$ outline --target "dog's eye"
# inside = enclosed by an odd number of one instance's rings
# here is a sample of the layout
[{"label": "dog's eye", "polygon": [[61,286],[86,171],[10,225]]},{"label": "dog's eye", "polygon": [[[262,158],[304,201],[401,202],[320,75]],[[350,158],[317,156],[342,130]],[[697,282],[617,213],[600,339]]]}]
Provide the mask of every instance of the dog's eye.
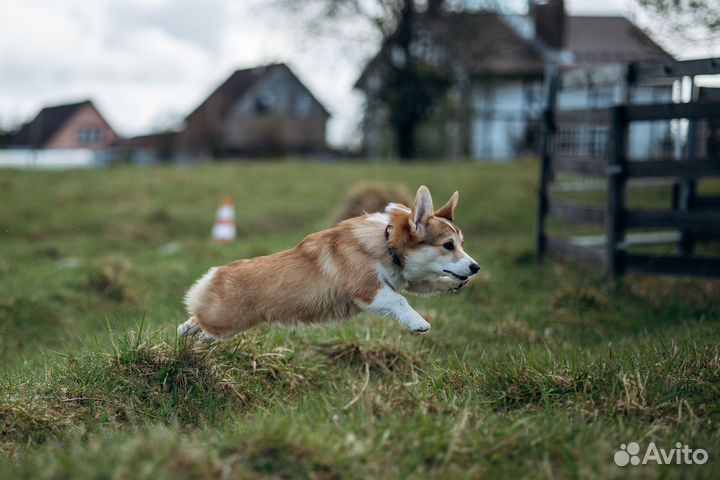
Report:
[{"label": "dog's eye", "polygon": [[452,252],[455,248],[455,246],[454,242],[450,241],[443,244],[443,247],[448,250]]}]

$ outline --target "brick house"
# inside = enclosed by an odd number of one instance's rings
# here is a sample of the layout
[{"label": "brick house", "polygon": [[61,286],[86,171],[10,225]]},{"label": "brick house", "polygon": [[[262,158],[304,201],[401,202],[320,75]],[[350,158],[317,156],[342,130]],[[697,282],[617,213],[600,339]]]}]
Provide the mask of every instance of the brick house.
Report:
[{"label": "brick house", "polygon": [[51,150],[60,149],[87,149],[96,151],[105,150],[118,140],[118,136],[113,129],[90,100],[80,102],[47,107],[43,108],[33,120],[22,125],[18,132],[14,134],[8,143],[10,147]]},{"label": "brick house", "polygon": [[186,117],[184,129],[177,133],[175,145],[178,153],[184,156],[263,155],[294,153],[312,153],[326,150],[326,124],[330,114],[286,64],[273,64],[247,69],[237,70],[208,96],[201,104]]}]

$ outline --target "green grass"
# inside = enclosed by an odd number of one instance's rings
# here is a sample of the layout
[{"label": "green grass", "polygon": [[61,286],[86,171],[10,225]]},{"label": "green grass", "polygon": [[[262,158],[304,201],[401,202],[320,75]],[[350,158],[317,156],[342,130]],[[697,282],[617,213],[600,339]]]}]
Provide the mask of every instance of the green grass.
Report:
[{"label": "green grass", "polygon": [[[0,478],[467,478],[684,477],[717,478],[720,473],[720,282],[707,280],[630,277],[614,287],[604,282],[599,271],[554,260],[538,266],[532,259],[537,164],[525,161],[508,165],[324,165],[313,163],[226,164],[191,168],[153,167],[64,172],[0,171],[0,469]],[[210,266],[291,247],[309,233],[328,225],[351,186],[366,181],[400,182],[412,191],[421,183],[429,185],[439,205],[457,188],[461,195],[457,215],[469,252],[484,266],[479,279],[459,294],[409,300],[433,325],[432,333],[416,336],[389,319],[366,316],[323,328],[258,327],[226,343],[197,346],[174,338],[175,325],[185,320],[181,299],[186,288]],[[620,444],[632,441],[670,449],[678,442],[709,451],[709,462],[703,466],[653,465],[619,468],[611,460]],[[210,242],[209,234],[218,200],[232,194],[238,210],[239,241],[221,247]]]}]

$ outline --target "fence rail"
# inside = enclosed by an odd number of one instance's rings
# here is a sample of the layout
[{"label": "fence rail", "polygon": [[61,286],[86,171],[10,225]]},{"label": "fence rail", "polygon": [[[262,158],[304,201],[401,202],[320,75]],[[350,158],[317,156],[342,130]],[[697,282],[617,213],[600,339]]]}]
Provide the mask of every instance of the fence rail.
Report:
[{"label": "fence rail", "polygon": [[[556,71],[551,74],[548,91],[548,107],[544,116],[544,136],[542,141],[538,220],[536,247],[538,258],[548,253],[604,268],[608,277],[614,280],[627,272],[655,274],[720,276],[720,257],[700,257],[692,255],[695,241],[720,241],[720,195],[697,195],[697,179],[720,177],[720,158],[704,158],[696,156],[692,148],[685,149],[683,158],[628,160],[627,147],[629,128],[633,122],[689,119],[688,145],[695,140],[694,126],[698,120],[720,120],[720,102],[701,102],[637,105],[629,104],[629,90],[634,82],[646,79],[720,74],[720,58],[661,64],[632,64],[616,72],[625,72],[625,103],[613,107],[556,111],[557,90],[563,83]],[[553,152],[559,124],[602,124],[609,129],[606,158],[600,159],[588,156],[559,156]],[[605,178],[607,195],[604,207],[589,205],[581,202],[549,197],[550,185],[555,179],[555,172]],[[637,210],[628,208],[626,197],[628,180],[665,178],[673,184],[673,210]],[[577,224],[605,226],[603,239],[586,242],[547,234],[545,227],[549,215]],[[664,241],[678,242],[679,255],[642,255],[628,252],[628,246],[637,244],[641,236],[649,245]],[[570,84],[575,88],[582,77],[575,71]],[[664,230],[660,232],[631,233],[631,230]],[[614,74],[608,69],[603,75]]]},{"label": "fence rail", "polygon": [[630,80],[635,82],[647,79],[662,78],[676,78],[685,76],[708,75],[715,75],[720,74],[720,58],[708,58],[678,62],[657,63],[641,64],[635,64],[630,69]]},{"label": "fence rail", "polygon": [[555,118],[557,123],[574,123],[597,124],[608,124],[610,117],[610,112],[605,108],[598,109],[583,109],[559,111],[555,112]]},{"label": "fence rail", "polygon": [[554,170],[557,172],[570,173],[592,176],[606,176],[607,164],[604,160],[592,160],[575,157],[555,157],[553,164]]},{"label": "fence rail", "polygon": [[683,118],[688,119],[705,119],[720,116],[720,102],[691,102],[687,103],[679,103],[644,105],[630,105],[624,106],[628,121],[648,121],[667,120]]},{"label": "fence rail", "polygon": [[720,233],[720,216],[717,212],[695,211],[643,211],[625,210],[625,226],[628,228],[660,228],[662,229],[671,228],[683,230],[691,230],[701,232]]},{"label": "fence rail", "polygon": [[693,207],[699,209],[720,209],[720,196],[696,196],[693,201]]},{"label": "fence rail", "polygon": [[649,273],[671,275],[690,275],[716,277],[720,277],[720,258],[713,257],[693,258],[670,256],[626,255],[625,260],[626,271],[637,273]]},{"label": "fence rail", "polygon": [[720,177],[720,161],[716,160],[702,159],[689,159],[685,160],[657,160],[635,161],[627,163],[627,177],[692,177],[696,178],[705,177]]},{"label": "fence rail", "polygon": [[605,210],[593,206],[567,200],[549,200],[549,213],[563,219],[575,222],[604,225],[605,221]]},{"label": "fence rail", "polygon": [[549,252],[577,261],[583,262],[595,266],[601,267],[605,265],[606,259],[603,250],[593,247],[578,245],[567,239],[551,236],[547,236],[547,248]]}]

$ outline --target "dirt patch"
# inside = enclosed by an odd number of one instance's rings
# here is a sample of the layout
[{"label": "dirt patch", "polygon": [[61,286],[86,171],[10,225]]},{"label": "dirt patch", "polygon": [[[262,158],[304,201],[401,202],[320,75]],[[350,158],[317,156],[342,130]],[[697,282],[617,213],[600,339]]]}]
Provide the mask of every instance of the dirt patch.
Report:
[{"label": "dirt patch", "polygon": [[[59,318],[55,309],[43,299],[34,297],[9,297],[7,298],[0,298],[0,331],[9,331],[14,333],[21,329],[37,328],[42,325],[42,328],[56,326],[59,322]],[[22,335],[17,338],[13,339],[12,343],[16,345],[21,345],[23,340]]]},{"label": "dirt patch", "polygon": [[497,389],[496,406],[509,410],[532,406],[539,406],[544,404],[565,405],[575,404],[580,405],[591,401],[591,393],[593,389],[593,385],[588,375],[584,372],[559,371],[543,373],[531,370],[510,372],[495,371],[488,377],[493,389]]},{"label": "dirt patch", "polygon": [[129,287],[129,275],[132,269],[132,264],[129,260],[118,257],[110,257],[94,267],[88,274],[85,284],[85,287],[97,292],[102,296],[110,299],[132,303],[136,301],[136,295]]},{"label": "dirt patch", "polygon": [[520,266],[523,266],[537,264],[537,258],[534,251],[530,250],[524,250],[514,256],[513,260],[513,264]]},{"label": "dirt patch", "polygon": [[576,310],[597,310],[606,311],[611,309],[612,305],[608,299],[598,292],[573,285],[560,292],[553,297],[551,301],[551,305],[553,309],[566,308]]},{"label": "dirt patch", "polygon": [[155,345],[126,349],[108,359],[109,367],[116,375],[117,381],[123,385],[132,401],[138,401],[138,407],[143,408],[143,403],[157,411],[170,400],[176,410],[174,414],[180,419],[192,422],[199,411],[203,410],[203,403],[224,403],[243,404],[247,403],[246,397],[238,389],[236,383],[228,373],[230,369],[228,365],[213,360],[210,350],[182,343],[172,346],[162,342]]},{"label": "dirt patch", "polygon": [[716,309],[720,303],[720,280],[715,279],[648,277],[638,277],[629,279],[626,283],[627,291],[634,297],[652,306],[655,311],[662,311],[680,305],[687,308],[689,312],[700,314]]},{"label": "dirt patch", "polygon": [[14,455],[18,447],[30,441],[39,443],[58,432],[61,428],[67,424],[66,420],[46,405],[22,399],[0,401],[0,453],[8,455]]},{"label": "dirt patch", "polygon": [[420,357],[412,353],[403,350],[399,347],[394,345],[381,343],[364,345],[355,341],[339,341],[320,344],[316,347],[325,356],[331,364],[363,369],[366,364],[370,370],[377,373],[399,373],[410,374],[421,368],[423,363]]},{"label": "dirt patch", "polygon": [[362,215],[366,213],[382,212],[389,203],[401,203],[409,206],[413,200],[411,194],[404,186],[396,184],[358,184],[350,190],[337,213],[333,217],[333,224],[346,219]]},{"label": "dirt patch", "polygon": [[339,472],[335,470],[329,461],[324,461],[318,452],[309,446],[296,444],[288,442],[280,442],[274,441],[250,446],[241,456],[243,467],[263,476],[285,479],[300,478],[337,479],[343,478]]},{"label": "dirt patch", "polygon": [[163,208],[157,208],[148,213],[145,217],[147,223],[152,224],[160,223],[163,224],[171,223],[174,219],[173,215],[167,210]]},{"label": "dirt patch", "polygon": [[308,362],[306,358],[299,358],[294,350],[280,346],[269,349],[260,340],[257,334],[253,335],[245,335],[239,336],[228,342],[220,342],[211,346],[213,358],[220,363],[232,366],[230,374],[237,378],[255,382],[259,381],[263,383],[263,391],[279,388],[294,392],[315,379],[319,372],[320,366],[317,362]]},{"label": "dirt patch", "polygon": [[549,327],[542,329],[532,327],[525,321],[518,318],[513,314],[510,314],[492,323],[485,323],[480,326],[482,332],[489,337],[502,338],[510,339],[515,341],[533,343],[542,343],[546,344],[554,342],[559,326]]}]

